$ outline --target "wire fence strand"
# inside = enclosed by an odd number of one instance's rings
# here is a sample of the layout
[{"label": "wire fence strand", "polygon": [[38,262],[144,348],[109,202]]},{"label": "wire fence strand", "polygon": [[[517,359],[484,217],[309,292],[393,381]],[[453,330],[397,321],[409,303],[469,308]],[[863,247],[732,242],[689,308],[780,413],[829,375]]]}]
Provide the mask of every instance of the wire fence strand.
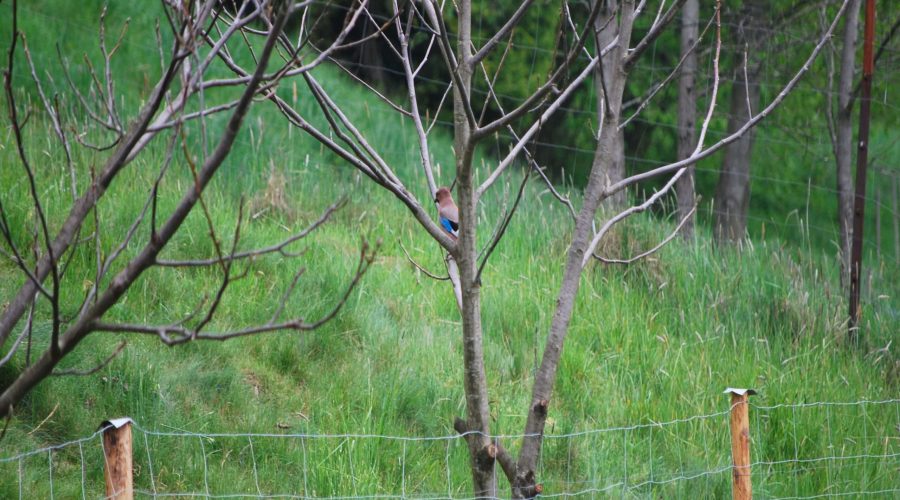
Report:
[{"label": "wire fence strand", "polygon": [[[468,491],[468,451],[458,434],[423,436],[364,433],[238,433],[153,430],[134,423],[135,495],[139,498],[232,498],[377,499],[400,498],[475,500]],[[761,404],[750,403],[752,418],[751,439],[754,459],[750,463],[754,491],[767,498],[878,497],[900,491],[895,478],[900,462],[900,398]],[[730,492],[731,462],[729,423],[732,408],[662,421],[647,418],[645,422],[547,434],[541,454],[540,476],[546,498],[571,498],[595,496],[684,496],[719,497]],[[18,492],[43,492],[49,497],[102,498],[102,430],[82,438],[2,457],[0,463],[13,465],[0,471],[0,487],[7,483]],[[822,423],[821,435],[798,435],[796,429],[801,421],[807,429],[811,421]],[[494,435],[514,450],[525,434]],[[863,422],[876,417],[882,422],[899,421],[877,428]],[[823,447],[810,447],[811,441],[822,441]]]}]

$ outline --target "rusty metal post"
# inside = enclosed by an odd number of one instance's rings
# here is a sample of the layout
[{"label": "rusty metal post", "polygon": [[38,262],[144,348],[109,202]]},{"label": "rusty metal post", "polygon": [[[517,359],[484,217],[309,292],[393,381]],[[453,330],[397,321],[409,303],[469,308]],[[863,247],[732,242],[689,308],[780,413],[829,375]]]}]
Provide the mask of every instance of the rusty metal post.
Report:
[{"label": "rusty metal post", "polygon": [[749,423],[749,412],[748,397],[756,393],[753,389],[744,389],[726,388],[725,393],[731,396],[730,426],[732,446],[733,470],[733,500],[752,500]]},{"label": "rusty metal post", "polygon": [[105,421],[100,425],[103,432],[103,448],[105,461],[104,472],[106,487],[106,498],[113,500],[133,500],[132,431],[132,421],[129,417],[111,420]]},{"label": "rusty metal post", "polygon": [[854,203],[854,218],[852,238],[850,278],[849,321],[849,331],[850,339],[858,342],[858,326],[860,315],[861,262],[863,247],[863,234],[866,185],[867,155],[868,151],[871,98],[871,90],[874,68],[875,0],[866,0],[865,15],[863,67],[860,108],[860,122],[858,131],[856,185]]}]

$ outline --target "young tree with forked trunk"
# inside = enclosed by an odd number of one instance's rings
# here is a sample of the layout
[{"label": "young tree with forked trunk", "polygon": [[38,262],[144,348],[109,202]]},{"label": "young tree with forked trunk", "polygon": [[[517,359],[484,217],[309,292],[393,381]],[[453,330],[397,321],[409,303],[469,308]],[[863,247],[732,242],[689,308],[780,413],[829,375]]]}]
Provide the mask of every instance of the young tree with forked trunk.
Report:
[{"label": "young tree with forked trunk", "polygon": [[[392,17],[386,21],[368,15],[366,19],[385,34],[384,41],[402,66],[405,98],[401,103],[375,89],[374,83],[360,82],[414,126],[428,200],[419,201],[405,181],[342,109],[353,104],[334,100],[312,72],[301,75],[329,125],[322,130],[275,92],[267,96],[293,125],[311,135],[373,182],[393,194],[445,252],[450,279],[460,310],[466,416],[456,419],[454,427],[468,444],[475,497],[496,497],[498,492],[496,465],[500,466],[515,498],[532,498],[543,491],[537,475],[539,455],[557,373],[583,270],[594,258],[611,263],[629,263],[651,254],[672,238],[675,232],[656,246],[629,259],[612,260],[596,254],[599,244],[613,226],[632,215],[646,210],[668,193],[694,163],[739,140],[786,99],[821,50],[845,8],[844,3],[807,58],[772,101],[748,115],[717,143],[706,144],[707,131],[716,106],[719,86],[718,62],[721,46],[720,5],[702,11],[708,29],[715,31],[713,83],[705,113],[692,150],[672,163],[631,176],[613,177],[627,124],[679,70],[660,82],[629,118],[622,117],[622,96],[638,59],[671,24],[686,0],[656,5],[654,10],[643,0],[597,0],[581,11],[565,2],[559,8],[568,45],[545,80],[515,107],[505,109],[492,87],[502,77],[503,59],[512,46],[517,26],[532,6],[533,0],[524,0],[510,10],[507,21],[478,45],[473,37],[471,0],[442,3],[431,0],[404,2],[394,0]],[[477,243],[480,203],[520,156],[528,162],[528,172],[534,172],[572,213],[574,222],[557,299],[539,368],[535,374],[522,441],[515,454],[492,434],[483,345],[485,336],[481,311],[482,273],[524,193],[526,175],[511,209],[501,218],[483,249]],[[529,150],[529,143],[575,91],[593,77],[597,94],[596,150],[580,209],[553,189]],[[429,135],[434,123],[428,123],[418,98],[417,81],[424,66],[435,63],[435,53],[448,72],[447,93],[452,92],[455,167],[451,177],[440,179],[430,149]],[[596,219],[602,202],[645,180],[668,175],[663,187],[640,204],[622,207],[602,223]],[[436,207],[432,204],[439,185],[454,185],[459,215],[458,239],[444,231],[435,220]],[[492,169],[482,174],[474,168],[475,152],[487,138],[494,138],[502,130],[509,134],[508,151]],[[483,81],[487,94],[476,99],[472,84],[475,78]],[[501,113],[490,120],[478,111],[492,103]],[[415,61],[410,47],[417,43],[428,46],[424,56]],[[653,16],[639,36],[635,33],[635,21],[643,16]],[[240,76],[248,73],[231,58],[226,63]],[[693,206],[681,216],[680,228],[693,214]],[[446,20],[454,18],[455,30],[451,31]]]}]

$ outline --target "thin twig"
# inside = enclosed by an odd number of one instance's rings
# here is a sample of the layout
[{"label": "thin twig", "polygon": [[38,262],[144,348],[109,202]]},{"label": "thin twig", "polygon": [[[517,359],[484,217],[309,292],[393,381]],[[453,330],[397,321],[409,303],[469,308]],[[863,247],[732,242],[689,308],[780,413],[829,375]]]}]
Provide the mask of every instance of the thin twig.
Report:
[{"label": "thin twig", "polygon": [[[660,36],[675,17],[675,15],[686,0],[676,0],[662,17],[654,22],[651,28],[641,41],[634,47],[629,50],[624,62],[624,67],[627,71],[637,60],[650,45]],[[660,8],[663,8],[661,3]]]},{"label": "thin twig", "polygon": [[99,371],[105,367],[116,357],[123,351],[127,344],[127,341],[122,340],[118,345],[114,351],[105,359],[100,363],[92,368],[84,370],[72,369],[54,371],[50,374],[53,376],[86,376],[91,375]]},{"label": "thin twig", "polygon": [[623,129],[643,111],[654,97],[678,74],[681,67],[690,54],[693,52],[702,40],[707,31],[716,19],[714,14],[707,23],[707,25],[694,42],[684,53],[681,58],[673,69],[666,77],[663,81],[657,84],[646,97],[641,100],[637,110],[618,126],[619,130]]},{"label": "thin twig", "polygon": [[289,252],[284,249],[291,244],[307,236],[319,227],[327,222],[334,212],[346,205],[348,198],[343,198],[329,206],[326,210],[318,219],[301,231],[274,245],[247,251],[237,252],[232,255],[222,256],[217,258],[186,260],[157,260],[156,264],[163,267],[198,267],[216,265],[220,265],[226,262],[248,258],[253,259],[260,256],[276,252],[285,257],[295,257],[300,255],[304,252]]},{"label": "thin twig", "polygon": [[417,263],[410,255],[403,245],[401,240],[398,237],[398,242],[408,261],[420,271],[430,278],[440,281],[445,281],[450,279],[450,275],[444,276],[439,276],[429,271],[423,266]]},{"label": "thin twig", "polygon": [[604,191],[603,196],[608,197],[636,183],[687,167],[715,153],[724,147],[740,138],[751,128],[755,126],[780,105],[796,86],[801,78],[807,73],[816,57],[828,41],[847,7],[849,0],[844,0],[828,28],[819,41],[809,56],[791,79],[771,102],[751,119],[746,122],[737,130],[709,147],[697,151],[685,159],[631,176],[608,186]]},{"label": "thin twig", "polygon": [[668,243],[678,234],[681,229],[694,213],[697,207],[697,203],[695,203],[691,209],[682,219],[672,232],[658,244],[649,250],[627,259],[612,259],[606,258],[594,253],[593,257],[602,262],[608,264],[621,264],[625,265],[633,263],[655,253]]},{"label": "thin twig", "polygon": [[351,293],[373,263],[381,244],[379,240],[370,252],[368,243],[364,242],[361,248],[359,262],[355,273],[341,298],[329,312],[314,322],[305,322],[301,317],[279,323],[269,323],[236,330],[221,332],[200,332],[196,329],[177,325],[163,325],[157,326],[138,324],[95,322],[91,325],[92,331],[132,333],[147,334],[157,336],[167,345],[176,345],[197,340],[209,340],[222,341],[240,337],[265,333],[289,330],[300,331],[310,331],[316,329],[336,316],[350,297]]}]

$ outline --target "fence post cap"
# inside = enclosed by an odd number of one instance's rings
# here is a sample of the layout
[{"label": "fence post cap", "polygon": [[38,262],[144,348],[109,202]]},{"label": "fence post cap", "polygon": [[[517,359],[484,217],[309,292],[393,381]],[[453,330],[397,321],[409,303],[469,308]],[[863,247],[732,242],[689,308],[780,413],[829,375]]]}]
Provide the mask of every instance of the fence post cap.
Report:
[{"label": "fence post cap", "polygon": [[103,429],[111,427],[115,429],[118,429],[127,424],[135,423],[130,417],[124,417],[120,418],[106,420],[100,424],[99,429]]},{"label": "fence post cap", "polygon": [[741,396],[746,395],[744,394],[751,395],[755,395],[758,393],[753,389],[735,388],[727,387],[723,393],[726,394],[735,394]]}]

